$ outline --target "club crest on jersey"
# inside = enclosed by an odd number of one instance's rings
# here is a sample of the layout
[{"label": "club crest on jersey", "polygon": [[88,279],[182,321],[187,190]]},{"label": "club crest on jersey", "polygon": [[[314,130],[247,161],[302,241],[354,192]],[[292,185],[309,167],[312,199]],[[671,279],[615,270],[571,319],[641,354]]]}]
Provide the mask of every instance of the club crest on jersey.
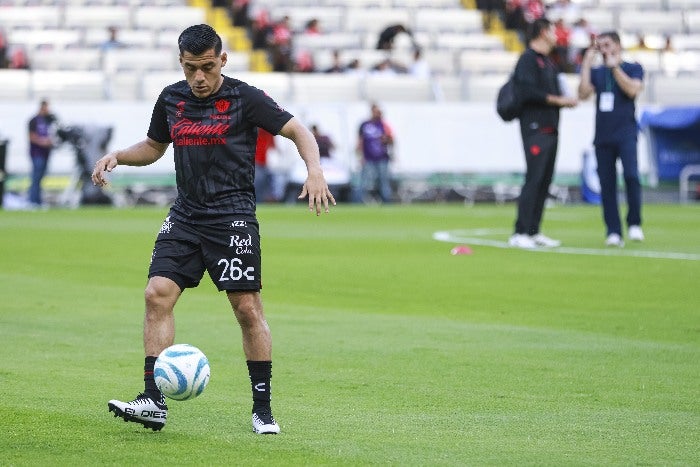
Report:
[{"label": "club crest on jersey", "polygon": [[176,104],[176,117],[180,118],[182,115],[185,109],[185,101],[181,101]]},{"label": "club crest on jersey", "polygon": [[216,101],[214,105],[217,111],[217,112],[222,113],[226,112],[229,108],[231,103],[227,100],[223,99],[220,99]]}]

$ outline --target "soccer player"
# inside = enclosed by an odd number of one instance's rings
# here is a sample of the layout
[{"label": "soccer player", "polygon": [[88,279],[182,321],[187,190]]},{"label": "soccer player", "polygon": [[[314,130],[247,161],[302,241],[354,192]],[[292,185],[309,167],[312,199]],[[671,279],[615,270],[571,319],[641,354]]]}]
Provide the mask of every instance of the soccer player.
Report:
[{"label": "soccer player", "polygon": [[128,148],[111,152],[97,161],[92,174],[93,183],[100,187],[107,183],[105,176],[119,165],[144,166],[157,161],[164,153],[169,144],[173,144],[178,195],[159,231],[153,251],[145,294],[145,315],[143,333],[145,356],[144,376],[145,390],[130,402],[110,400],[107,407],[114,415],[157,431],[166,424],[167,408],[164,398],[156,386],[153,374],[154,363],[160,352],[175,342],[174,306],[184,290],[198,285],[206,269],[219,291],[225,291],[241,329],[243,349],[247,362],[253,398],[252,423],[254,432],[260,434],[278,434],[280,429],[272,414],[270,403],[271,357],[271,337],[261,301],[261,258],[259,228],[255,211],[254,162],[257,128],[263,128],[272,134],[279,134],[293,141],[307,168],[307,177],[298,199],[307,198],[309,209],[317,214],[329,211],[329,203],[336,204],[321,169],[318,147],[311,132],[297,119],[281,108],[262,91],[241,81],[221,74],[227,60],[220,36],[209,25],[201,24],[186,28],[178,38],[180,63],[186,79],[164,88],[155,104],[146,138]]}]

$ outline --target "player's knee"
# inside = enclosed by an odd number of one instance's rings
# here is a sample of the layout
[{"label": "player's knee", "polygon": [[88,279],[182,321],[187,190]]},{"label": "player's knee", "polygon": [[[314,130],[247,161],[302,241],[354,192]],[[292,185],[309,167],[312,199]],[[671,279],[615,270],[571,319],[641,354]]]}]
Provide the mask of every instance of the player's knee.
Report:
[{"label": "player's knee", "polygon": [[144,292],[144,296],[147,310],[152,309],[172,308],[179,294],[179,288],[171,281],[167,280],[159,280],[156,278],[152,278],[148,283]]}]

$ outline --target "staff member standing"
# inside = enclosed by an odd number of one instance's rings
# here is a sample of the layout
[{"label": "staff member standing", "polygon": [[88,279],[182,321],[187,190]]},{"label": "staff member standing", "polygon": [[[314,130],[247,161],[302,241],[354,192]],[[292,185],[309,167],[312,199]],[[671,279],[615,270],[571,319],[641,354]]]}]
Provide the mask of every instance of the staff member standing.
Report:
[{"label": "staff member standing", "polygon": [[519,118],[526,163],[525,179],[518,201],[517,216],[514,233],[509,240],[509,245],[517,248],[555,247],[561,243],[540,233],[540,228],[545,202],[549,193],[549,187],[553,177],[558,143],[559,109],[563,107],[573,107],[577,105],[577,99],[562,95],[560,88],[557,68],[549,56],[556,43],[556,38],[552,24],[545,18],[536,19],[530,26],[528,47],[519,58],[514,73],[515,92],[522,105],[522,110]]},{"label": "staff member standing", "polygon": [[[584,55],[581,68],[578,92],[580,99],[586,99],[595,92],[597,97],[594,144],[597,163],[597,170],[600,181],[603,215],[607,231],[606,245],[620,247],[624,246],[618,203],[616,162],[619,157],[622,164],[628,206],[627,221],[629,239],[642,242],[644,236],[641,226],[641,186],[638,168],[637,145],[638,126],[635,115],[635,99],[643,89],[644,70],[639,63],[624,62],[621,57],[622,49],[620,38],[616,31],[601,33],[597,38],[595,47],[590,47]],[[603,65],[593,68],[592,64],[599,53],[603,58]]]},{"label": "staff member standing", "polygon": [[52,131],[52,127],[56,120],[55,116],[50,111],[48,100],[41,100],[40,107],[38,113],[30,119],[28,126],[29,136],[29,149],[32,166],[31,183],[28,192],[28,199],[31,206],[37,208],[42,206],[42,194],[41,183],[47,172],[49,158],[53,148]]}]

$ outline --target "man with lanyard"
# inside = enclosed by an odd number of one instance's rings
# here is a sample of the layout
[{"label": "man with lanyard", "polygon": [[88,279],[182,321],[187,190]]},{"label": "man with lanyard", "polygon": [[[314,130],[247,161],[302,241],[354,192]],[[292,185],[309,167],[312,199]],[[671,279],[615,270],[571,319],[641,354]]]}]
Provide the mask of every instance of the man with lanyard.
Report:
[{"label": "man with lanyard", "polygon": [[558,142],[559,109],[563,107],[573,107],[578,104],[576,99],[562,95],[559,84],[558,70],[549,56],[556,43],[556,37],[551,23],[545,17],[534,21],[530,26],[528,47],[519,58],[514,71],[515,92],[522,105],[522,109],[519,119],[526,164],[525,180],[518,200],[517,217],[513,234],[509,240],[509,245],[518,248],[555,247],[560,245],[559,241],[548,237],[540,232],[540,226],[554,171]]},{"label": "man with lanyard", "polygon": [[[638,168],[637,153],[637,141],[638,127],[635,114],[635,98],[642,92],[644,71],[640,63],[631,63],[623,61],[621,56],[622,50],[619,34],[612,31],[600,34],[596,40],[596,45],[587,50],[582,61],[578,94],[581,99],[586,99],[595,92],[597,97],[594,144],[595,148],[598,175],[600,180],[603,215],[607,232],[606,245],[620,247],[624,246],[618,203],[616,162],[619,157],[622,164],[628,206],[627,221],[629,239],[642,242],[644,236],[641,226],[641,187]],[[593,62],[598,54],[602,55],[603,65],[593,68]]]},{"label": "man with lanyard", "polygon": [[162,350],[174,343],[175,331],[174,306],[185,289],[197,286],[206,270],[219,291],[225,291],[241,330],[243,349],[247,363],[253,399],[252,418],[253,432],[260,434],[275,434],[281,431],[270,409],[271,337],[261,301],[261,254],[254,185],[254,158],[258,127],[293,140],[307,168],[307,176],[299,198],[308,197],[308,207],[318,215],[335,201],[327,186],[320,164],[318,148],[310,131],[298,120],[280,107],[264,92],[239,80],[220,74],[227,61],[220,36],[210,26],[202,24],[186,28],[179,37],[180,63],[186,79],[164,88],[155,104],[146,138],[125,149],[113,151],[97,161],[91,178],[98,187],[106,183],[105,175],[121,165],[145,166],[160,159],[170,144],[174,144],[174,157],[178,195],[159,231],[152,256],[145,293],[146,306],[143,333],[145,356],[144,374],[145,390],[132,401],[109,400],[108,407],[115,415],[158,431],[165,425],[168,410],[163,395],[156,386],[153,373],[155,360]]}]

